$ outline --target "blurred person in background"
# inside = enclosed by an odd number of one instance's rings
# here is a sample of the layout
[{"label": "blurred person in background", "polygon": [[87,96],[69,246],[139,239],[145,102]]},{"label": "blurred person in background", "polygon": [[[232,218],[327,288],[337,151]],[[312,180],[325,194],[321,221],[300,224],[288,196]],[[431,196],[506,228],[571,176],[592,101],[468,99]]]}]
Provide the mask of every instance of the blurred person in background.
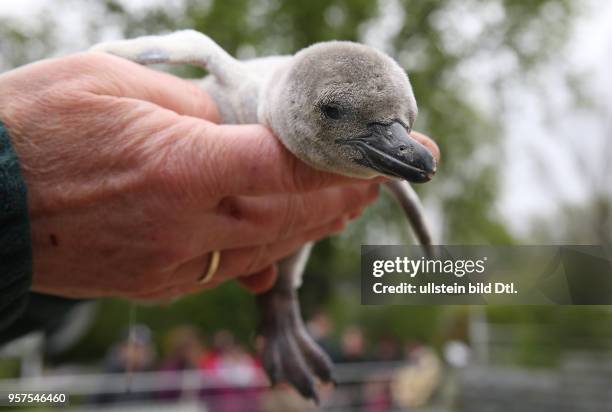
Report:
[{"label": "blurred person in background", "polygon": [[104,363],[104,372],[109,373],[116,373],[137,372],[150,370],[153,367],[155,359],[155,350],[152,344],[152,338],[150,329],[144,325],[139,324],[131,326],[125,334],[125,338],[116,345],[110,349]]},{"label": "blurred person in background", "polygon": [[254,357],[245,350],[243,346],[237,343],[232,333],[226,330],[222,330],[215,333],[213,340],[213,350],[205,354],[200,360],[199,365],[205,376],[205,384],[202,392],[208,405],[215,411],[226,412],[237,412],[255,409],[258,402],[260,388],[265,384],[265,377],[262,367]]},{"label": "blurred person in background", "polygon": [[[187,325],[177,327],[169,332],[167,338],[167,345],[166,356],[162,361],[160,367],[160,371],[165,372],[181,372],[191,370],[197,370],[199,367],[199,363],[205,353],[205,347],[199,330],[192,326]],[[178,389],[163,390],[158,395],[160,398],[168,400],[177,399],[183,395],[182,390]],[[165,374],[160,378],[172,381],[170,386],[174,386],[177,376],[173,376]]]},{"label": "blurred person in background", "polygon": [[442,378],[442,365],[438,356],[432,348],[415,342],[408,342],[405,347],[405,354],[406,366],[399,368],[394,374],[391,384],[391,393],[396,404],[408,410],[426,405],[431,399],[440,385]]},{"label": "blurred person in background", "polygon": [[363,412],[383,412],[391,410],[393,404],[390,392],[389,381],[389,373],[387,370],[383,370],[367,377],[363,385]]},{"label": "blurred person in background", "polygon": [[[121,341],[109,349],[103,365],[103,369],[105,373],[118,374],[125,374],[149,371],[153,369],[156,353],[152,343],[152,338],[150,329],[144,325],[137,324],[130,327]],[[106,388],[101,388],[100,394],[94,397],[94,402],[103,403],[126,402],[133,402],[151,398],[151,394],[145,392],[131,391],[129,390],[115,393],[113,392],[106,392]]]},{"label": "blurred person in background", "polygon": [[[344,330],[341,336],[340,345],[340,355],[337,361],[340,363],[354,363],[365,362],[367,358],[365,341],[362,329],[360,327],[353,325]],[[350,405],[353,407],[364,405],[365,401],[362,383],[351,383],[344,386],[344,391],[336,397],[342,400],[342,404]]]},{"label": "blurred person in background", "polygon": [[399,345],[397,341],[394,337],[390,336],[384,336],[377,341],[375,345],[374,357],[376,361],[385,362],[391,362],[400,360],[400,356]]},{"label": "blurred person in background", "polygon": [[346,329],[341,336],[341,345],[340,362],[363,362],[367,360],[366,346],[362,329],[356,326],[353,326]]},{"label": "blurred person in background", "polygon": [[[385,368],[368,375],[363,386],[364,411],[371,412],[382,412],[391,410],[393,404],[390,389],[391,374],[389,367]],[[379,339],[375,344],[375,349],[373,355],[373,360],[377,362],[395,362],[400,359],[398,341],[391,336],[386,336]]]}]

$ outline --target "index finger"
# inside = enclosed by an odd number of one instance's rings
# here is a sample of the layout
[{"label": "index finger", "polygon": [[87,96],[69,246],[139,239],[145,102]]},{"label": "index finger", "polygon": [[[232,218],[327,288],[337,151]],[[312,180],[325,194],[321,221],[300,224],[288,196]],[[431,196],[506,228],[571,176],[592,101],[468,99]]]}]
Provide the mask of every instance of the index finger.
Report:
[{"label": "index finger", "polygon": [[218,109],[212,97],[194,83],[163,72],[151,69],[130,61],[109,54],[98,52],[89,52],[69,57],[81,65],[91,66],[91,70],[103,81],[96,83],[97,93],[104,93],[111,96],[132,98],[147,101],[173,111],[177,114],[201,118],[217,123],[221,120]]},{"label": "index finger", "polygon": [[208,124],[202,135],[196,138],[197,157],[195,164],[207,166],[207,173],[203,176],[209,176],[215,185],[214,193],[225,195],[249,195],[253,196],[271,194],[308,192],[335,185],[365,183],[373,183],[371,179],[359,179],[317,170],[301,161],[285,148],[278,138],[262,125],[216,125]]}]

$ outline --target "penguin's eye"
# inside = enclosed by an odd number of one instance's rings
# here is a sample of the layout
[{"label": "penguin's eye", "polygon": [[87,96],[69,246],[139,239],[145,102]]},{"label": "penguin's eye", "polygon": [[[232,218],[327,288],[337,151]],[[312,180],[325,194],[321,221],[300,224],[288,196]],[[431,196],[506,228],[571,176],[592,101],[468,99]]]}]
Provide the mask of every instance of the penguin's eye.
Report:
[{"label": "penguin's eye", "polygon": [[341,118],[343,114],[342,109],[338,106],[334,104],[325,104],[321,106],[321,111],[323,115],[327,118],[335,120],[337,120]]}]

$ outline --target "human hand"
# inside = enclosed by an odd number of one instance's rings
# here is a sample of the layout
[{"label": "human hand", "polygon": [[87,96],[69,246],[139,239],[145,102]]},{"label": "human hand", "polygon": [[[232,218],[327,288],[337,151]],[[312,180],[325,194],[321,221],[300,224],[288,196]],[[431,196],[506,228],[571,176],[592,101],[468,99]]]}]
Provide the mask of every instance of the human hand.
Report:
[{"label": "human hand", "polygon": [[[209,96],[189,82],[105,54],[89,53],[35,63],[0,76],[0,118],[8,128],[27,184],[33,247],[33,291],[72,297],[119,296],[134,299],[167,299],[211,287],[232,278],[256,274],[243,281],[253,291],[263,291],[275,281],[274,263],[307,242],[325,237],[343,228],[347,220],[358,215],[378,194],[378,184],[316,171],[293,157],[267,129],[259,125],[218,125],[219,113]],[[220,269],[211,282],[202,286],[196,281],[206,269],[211,251],[222,250]]]}]

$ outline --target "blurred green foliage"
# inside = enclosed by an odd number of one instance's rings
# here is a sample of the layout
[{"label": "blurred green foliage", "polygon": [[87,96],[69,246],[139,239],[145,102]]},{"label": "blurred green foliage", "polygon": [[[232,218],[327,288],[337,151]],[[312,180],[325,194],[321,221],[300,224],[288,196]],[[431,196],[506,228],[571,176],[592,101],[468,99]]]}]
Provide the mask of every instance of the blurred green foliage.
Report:
[{"label": "blurred green foliage", "polygon": [[[512,69],[488,80],[493,91],[512,78],[525,78],[564,44],[581,3],[568,0],[502,0],[498,1],[416,0],[387,1],[353,0],[312,0],[306,1],[260,0],[186,0],[182,8],[175,10],[163,5],[131,11],[124,1],[108,0],[96,3],[96,18],[92,20],[89,37],[94,42],[109,22],[120,27],[125,37],[165,32],[183,28],[192,28],[206,33],[232,54],[245,57],[292,53],[315,42],[336,39],[360,41],[376,30],[383,32],[385,47],[408,71],[421,110],[415,128],[435,137],[440,146],[443,160],[436,178],[430,184],[417,187],[427,205],[437,211],[436,220],[444,243],[529,243],[531,239],[514,239],[496,210],[499,166],[504,154],[501,150],[503,105],[501,98],[484,112],[470,96],[469,83],[464,82],[463,65],[476,59],[494,59],[501,50],[518,63]],[[349,324],[361,325],[370,339],[391,336],[404,340],[417,339],[437,345],[449,338],[467,339],[468,307],[367,307],[359,305],[359,245],[363,243],[411,241],[397,206],[384,197],[345,234],[319,243],[308,267],[304,285],[300,291],[305,317],[322,308],[332,313],[338,333]],[[566,347],[579,347],[590,339],[612,340],[610,311],[603,308],[513,307],[487,308],[491,321],[512,325],[520,348],[512,361],[531,363],[549,363]],[[226,285],[166,306],[138,307],[135,321],[148,323],[159,337],[175,324],[194,323],[207,332],[222,328],[233,330],[244,342],[251,342],[257,320],[252,297],[235,285]],[[108,300],[100,303],[96,322],[82,342],[68,355],[71,359],[98,360],[128,322],[129,305],[125,302]],[[4,54],[4,59],[20,65],[26,57],[17,52],[28,48],[14,46],[46,41],[56,28],[44,25],[39,32],[23,36],[19,28],[3,25],[0,29],[2,52],[10,43],[14,54]],[[201,76],[202,72],[193,68],[181,68],[176,72],[188,76]],[[478,26],[479,35],[462,38],[462,32]],[[385,20],[396,15],[402,19],[398,28]]]}]

